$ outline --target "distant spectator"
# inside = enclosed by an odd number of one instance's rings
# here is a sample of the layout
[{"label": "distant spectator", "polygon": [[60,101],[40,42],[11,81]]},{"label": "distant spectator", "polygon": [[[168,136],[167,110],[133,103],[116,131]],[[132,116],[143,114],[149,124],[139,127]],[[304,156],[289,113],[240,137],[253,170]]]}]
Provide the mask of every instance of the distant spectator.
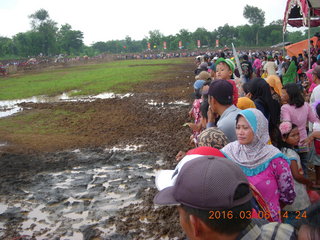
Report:
[{"label": "distant spectator", "polygon": [[266,64],[264,66],[264,71],[266,72],[267,76],[272,75],[276,75],[277,66],[273,60],[272,56],[268,56],[268,60]]},{"label": "distant spectator", "polygon": [[244,79],[244,82],[249,82],[252,76],[253,70],[251,62],[248,61],[248,55],[243,55],[243,59],[244,59],[241,63],[241,67]]}]

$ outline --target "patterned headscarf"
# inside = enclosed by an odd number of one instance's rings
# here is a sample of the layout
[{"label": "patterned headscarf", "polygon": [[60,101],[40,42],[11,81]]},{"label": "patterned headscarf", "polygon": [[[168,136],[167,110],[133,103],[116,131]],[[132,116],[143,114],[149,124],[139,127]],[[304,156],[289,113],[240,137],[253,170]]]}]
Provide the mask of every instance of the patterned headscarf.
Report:
[{"label": "patterned headscarf", "polygon": [[267,144],[269,140],[268,123],[262,112],[256,109],[251,108],[244,110],[240,111],[238,115],[243,116],[248,123],[254,133],[254,137],[253,141],[249,144],[244,145],[239,143],[237,140],[225,146],[221,151],[228,158],[235,162],[240,166],[247,176],[253,176],[258,174],[266,169],[269,165],[270,161],[278,157],[286,158],[278,149],[271,145]]},{"label": "patterned headscarf", "polygon": [[228,140],[224,133],[218,128],[216,127],[213,127],[209,128],[205,129],[207,130],[202,131],[200,135],[198,137],[198,145],[199,147],[203,146],[207,146],[215,148],[220,149],[227,145],[229,141]]}]

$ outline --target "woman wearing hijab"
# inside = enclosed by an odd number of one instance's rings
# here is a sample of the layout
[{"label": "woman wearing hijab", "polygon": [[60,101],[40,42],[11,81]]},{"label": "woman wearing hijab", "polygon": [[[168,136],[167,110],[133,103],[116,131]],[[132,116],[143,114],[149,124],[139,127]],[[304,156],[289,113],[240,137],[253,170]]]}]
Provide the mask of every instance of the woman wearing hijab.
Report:
[{"label": "woman wearing hijab", "polygon": [[272,98],[270,87],[269,85],[264,79],[260,78],[256,78],[251,81],[250,88],[251,98],[254,102],[255,105],[257,109],[261,111],[268,121],[269,130],[271,139],[271,142],[275,145],[277,144],[278,138],[279,137],[278,130],[278,125],[280,121],[280,105],[277,101]]},{"label": "woman wearing hijab", "polygon": [[297,58],[294,56],[293,55],[291,62],[287,71],[286,72],[282,77],[282,81],[283,85],[286,85],[288,83],[294,83],[296,82],[297,74],[297,65],[298,67]]},{"label": "woman wearing hijab", "polygon": [[241,97],[239,98],[237,103],[237,107],[242,110],[249,108],[256,108],[255,104],[254,103],[250,98],[245,96],[246,97]]},{"label": "woman wearing hijab", "polygon": [[202,131],[198,137],[198,145],[199,147],[204,146],[212,147],[214,148],[221,149],[222,148],[229,143],[229,142],[226,136],[225,135],[219,128],[215,127],[210,127],[203,131]]},{"label": "woman wearing hijab", "polygon": [[282,86],[283,88],[280,78],[276,75],[271,75],[267,77],[267,80],[266,80],[270,87],[271,91],[272,98],[278,102],[281,106],[281,96]]},{"label": "woman wearing hijab", "polygon": [[236,133],[238,140],[228,144],[220,150],[226,157],[239,165],[247,176],[250,183],[256,187],[268,204],[271,216],[274,221],[281,222],[281,207],[287,204],[293,203],[295,197],[293,177],[292,176],[289,164],[289,160],[276,147],[267,144],[269,138],[268,123],[262,112],[256,109],[247,109],[240,111],[236,119]]}]

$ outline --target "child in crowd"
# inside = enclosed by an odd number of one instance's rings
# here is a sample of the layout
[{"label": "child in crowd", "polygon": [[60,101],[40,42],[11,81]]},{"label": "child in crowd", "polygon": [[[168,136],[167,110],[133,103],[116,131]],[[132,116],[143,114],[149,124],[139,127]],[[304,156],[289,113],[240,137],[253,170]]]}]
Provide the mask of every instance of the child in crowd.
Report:
[{"label": "child in crowd", "polygon": [[295,224],[299,217],[296,215],[305,213],[306,208],[310,206],[311,203],[308,195],[306,187],[310,188],[313,184],[310,180],[304,177],[302,168],[300,158],[294,149],[298,145],[300,140],[298,126],[289,122],[282,122],[279,126],[280,131],[282,136],[282,140],[279,144],[279,148],[291,161],[290,167],[294,181],[294,189],[296,193],[296,197],[293,203],[290,205],[285,206],[282,210],[282,222],[290,224]]},{"label": "child in crowd", "polygon": [[[200,123],[201,114],[200,112],[200,108],[202,100],[201,95],[201,89],[206,81],[204,80],[196,80],[194,83],[194,92],[195,98],[191,109],[189,112],[189,116],[194,119],[194,124],[196,125]],[[198,135],[201,132],[193,130],[193,134],[190,138],[191,142],[193,139],[194,141],[196,140]]]},{"label": "child in crowd", "polygon": [[220,58],[216,61],[216,79],[221,79],[226,80],[232,84],[233,88],[233,103],[236,107],[238,101],[239,93],[238,94],[238,89],[236,86],[235,81],[231,79],[232,76],[235,69],[235,66],[232,60],[228,59]]},{"label": "child in crowd", "polygon": [[314,112],[310,106],[305,100],[299,87],[296,83],[287,83],[282,90],[281,96],[282,102],[286,102],[286,104],[283,104],[281,108],[280,118],[282,122],[289,122],[293,123],[298,126],[299,130],[300,137],[300,141],[297,149],[296,150],[300,156],[302,167],[306,177],[308,169],[307,166],[309,151],[309,146],[303,142],[307,137],[307,133],[306,126],[308,122],[313,122],[311,123],[319,122]]}]

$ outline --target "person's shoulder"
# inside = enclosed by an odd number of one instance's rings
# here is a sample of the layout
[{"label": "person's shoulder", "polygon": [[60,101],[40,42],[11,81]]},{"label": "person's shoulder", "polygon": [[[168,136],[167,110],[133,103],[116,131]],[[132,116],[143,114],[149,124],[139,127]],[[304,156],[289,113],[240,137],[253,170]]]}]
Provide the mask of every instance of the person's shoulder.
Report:
[{"label": "person's shoulder", "polygon": [[283,154],[287,156],[287,158],[289,158],[291,160],[298,160],[299,156],[297,152],[290,148],[283,148],[282,151]]},{"label": "person's shoulder", "polygon": [[284,103],[281,107],[281,110],[286,109],[290,109],[291,108],[291,104],[290,106],[287,102],[285,105]]},{"label": "person's shoulder", "polygon": [[227,108],[227,109],[229,113],[232,113],[237,114],[242,110],[240,109],[236,106],[233,104],[231,105]]},{"label": "person's shoulder", "polygon": [[292,239],[297,239],[296,232],[293,226],[287,224],[275,222],[272,222],[261,226],[261,239],[289,239],[294,240]]},{"label": "person's shoulder", "polygon": [[279,155],[276,156],[270,161],[269,166],[271,169],[276,169],[279,165],[283,169],[287,168],[288,169],[290,168],[289,161],[290,163],[290,158],[286,155],[285,155],[281,152],[280,151]]}]

